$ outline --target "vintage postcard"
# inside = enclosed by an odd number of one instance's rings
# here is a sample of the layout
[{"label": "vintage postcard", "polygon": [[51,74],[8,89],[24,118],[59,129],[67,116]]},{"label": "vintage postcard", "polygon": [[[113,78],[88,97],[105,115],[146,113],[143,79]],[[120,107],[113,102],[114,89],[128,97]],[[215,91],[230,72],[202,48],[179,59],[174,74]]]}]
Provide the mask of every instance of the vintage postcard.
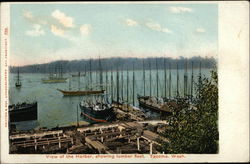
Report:
[{"label": "vintage postcard", "polygon": [[182,2],[64,2],[1,3],[1,163],[140,163],[197,162],[249,162],[249,2]]}]

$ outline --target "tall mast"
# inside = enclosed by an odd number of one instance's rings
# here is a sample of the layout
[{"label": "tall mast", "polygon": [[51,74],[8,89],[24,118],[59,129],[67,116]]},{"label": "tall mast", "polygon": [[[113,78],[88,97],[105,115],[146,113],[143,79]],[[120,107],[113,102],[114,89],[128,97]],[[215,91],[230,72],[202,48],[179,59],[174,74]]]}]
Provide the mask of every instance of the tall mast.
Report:
[{"label": "tall mast", "polygon": [[[85,89],[87,89],[89,85],[90,82],[90,80],[89,80],[89,76],[87,76],[87,74],[85,74],[84,82],[85,82]],[[87,69],[87,66],[86,66],[86,69]],[[86,73],[88,73],[86,72]],[[87,71],[87,70],[86,71]]]},{"label": "tall mast", "polygon": [[58,71],[56,70],[58,70],[57,66],[55,66],[54,71],[55,76],[58,77]]},{"label": "tall mast", "polygon": [[187,95],[187,81],[188,83],[187,79],[188,81],[187,77],[188,79],[187,74],[187,58],[186,60],[185,68],[184,79],[184,97],[188,96]]},{"label": "tall mast", "polygon": [[164,57],[164,91],[165,89],[164,96],[166,99],[167,95],[167,85],[166,82],[167,84],[167,80],[166,67],[166,60]]},{"label": "tall mast", "polygon": [[[93,75],[96,77],[94,78],[95,82],[94,81],[95,84],[93,85],[98,86],[99,83],[99,86],[100,86],[99,82],[100,84],[99,80],[100,82],[100,78],[98,77],[101,77],[97,75],[99,75],[99,70],[96,65],[97,64],[93,64]],[[94,60],[93,63],[95,63]]]},{"label": "tall mast", "polygon": [[58,74],[60,79],[62,76],[61,77],[62,74],[62,68],[60,64],[58,68]]},{"label": "tall mast", "polygon": [[117,87],[117,103],[119,103],[119,75],[118,64],[117,66],[117,70],[116,74],[117,80],[116,78],[117,85],[116,83]]},{"label": "tall mast", "polygon": [[86,67],[86,63],[84,67],[85,71],[85,75],[83,76],[86,76],[87,68]]},{"label": "tall mast", "polygon": [[200,60],[199,67],[199,77],[200,79],[199,79],[201,83],[201,61]]},{"label": "tall mast", "polygon": [[62,74],[63,76],[63,71],[62,64],[60,64],[59,67],[59,77],[62,78],[63,77]]},{"label": "tall mast", "polygon": [[106,81],[105,79],[106,85],[106,92],[108,92],[108,70],[106,68]]},{"label": "tall mast", "polygon": [[199,67],[199,74],[201,78],[201,62],[200,60]]},{"label": "tall mast", "polygon": [[133,107],[135,104],[135,77],[134,66],[134,62],[133,64]]},{"label": "tall mast", "polygon": [[113,71],[111,66],[111,101],[113,101]]},{"label": "tall mast", "polygon": [[179,76],[178,65],[178,61],[177,63],[177,97],[179,97]]},{"label": "tall mast", "polygon": [[57,77],[61,77],[61,68],[59,64],[57,68],[57,74],[56,72]]},{"label": "tall mast", "polygon": [[145,71],[144,58],[143,61],[143,87],[144,97],[146,95],[145,92]]},{"label": "tall mast", "polygon": [[60,75],[62,79],[63,76],[63,68],[61,63],[61,72]]},{"label": "tall mast", "polygon": [[73,89],[71,87],[71,78],[69,76],[69,90]]},{"label": "tall mast", "polygon": [[52,76],[52,72],[51,65],[50,65],[46,68],[48,68],[49,74],[49,78],[53,77]]},{"label": "tall mast", "polygon": [[102,71],[101,60],[99,55],[99,66],[100,80],[100,87],[102,91],[103,89],[103,82]]},{"label": "tall mast", "polygon": [[171,99],[171,63],[169,61],[169,99]]},{"label": "tall mast", "polygon": [[80,90],[80,75],[81,77],[80,72],[79,70],[78,79],[78,90]]},{"label": "tall mast", "polygon": [[81,87],[80,86],[80,76],[79,74],[78,81],[78,89],[79,91]]},{"label": "tall mast", "polygon": [[152,81],[151,68],[151,61],[149,59],[149,64],[150,74],[150,78],[149,76],[150,80],[149,78],[150,86],[150,98],[152,95]]},{"label": "tall mast", "polygon": [[127,69],[127,102],[129,105],[129,75],[128,66]]},{"label": "tall mast", "polygon": [[122,66],[121,75],[122,73],[121,78],[122,78],[121,81],[121,96],[122,102],[124,98],[123,97],[123,79],[124,81],[123,74],[123,68]]},{"label": "tall mast", "polygon": [[159,79],[158,72],[158,68],[157,57],[156,60],[156,76],[157,86],[156,90],[157,88],[157,97],[159,97],[159,93],[158,88],[159,86],[158,85],[159,81],[158,83]]},{"label": "tall mast", "polygon": [[19,66],[17,72],[18,73],[17,75],[17,79],[18,85],[20,81],[20,77]]},{"label": "tall mast", "polygon": [[190,93],[191,97],[191,101],[192,100],[193,94],[193,60],[192,62],[192,69],[191,82],[191,95]]},{"label": "tall mast", "polygon": [[200,60],[199,67],[199,83],[198,81],[199,85],[199,88],[198,86],[199,91],[199,95],[200,97],[201,84],[202,83],[201,78],[201,62]]},{"label": "tall mast", "polygon": [[79,119],[78,116],[79,118],[78,113],[78,104],[77,106],[77,127],[79,127]]},{"label": "tall mast", "polygon": [[90,58],[90,64],[89,62],[90,70],[89,74],[90,72],[90,80],[91,90],[92,88],[92,62]]}]

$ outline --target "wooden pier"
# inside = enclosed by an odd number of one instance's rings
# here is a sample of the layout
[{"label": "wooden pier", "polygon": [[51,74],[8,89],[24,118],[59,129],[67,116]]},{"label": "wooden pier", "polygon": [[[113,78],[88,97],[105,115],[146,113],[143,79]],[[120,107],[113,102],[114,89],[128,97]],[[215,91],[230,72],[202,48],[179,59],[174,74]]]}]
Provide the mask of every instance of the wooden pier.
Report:
[{"label": "wooden pier", "polygon": [[42,132],[31,134],[27,133],[29,134],[25,133],[26,134],[20,134],[12,135],[9,137],[10,139],[11,140],[25,138],[37,138],[49,135],[58,135],[58,136],[63,133],[63,130],[57,130],[53,131],[50,131]]},{"label": "wooden pier", "polygon": [[[52,145],[54,146],[57,145],[57,149],[62,148],[62,144],[66,145],[67,149],[67,152],[72,152],[75,148],[80,149],[77,151],[84,154],[88,154],[87,148],[94,151],[92,152],[97,152],[101,154],[109,154],[132,153],[160,153],[153,147],[160,145],[160,143],[158,143],[158,139],[163,139],[161,140],[167,141],[167,139],[163,138],[157,134],[157,131],[152,131],[148,129],[149,126],[153,126],[157,128],[161,126],[167,126],[167,120],[145,120],[143,121],[121,122],[107,123],[94,125],[83,127],[78,128],[66,131],[62,130],[49,131],[30,134],[18,134],[10,136],[10,140],[11,146],[16,148],[18,151],[21,147],[22,149],[34,147],[35,152],[39,146],[41,150]],[[80,139],[80,141],[75,141]]]},{"label": "wooden pier", "polygon": [[[83,128],[78,128],[77,130],[84,134],[86,137],[86,143],[93,147],[95,149],[99,151],[97,152],[104,153],[112,154],[116,151],[115,150],[111,150],[108,146],[110,142],[114,142],[116,140],[120,140],[122,139],[126,141],[126,143],[122,143],[127,146],[131,146],[136,145],[134,149],[136,153],[140,153],[143,144],[145,148],[145,140],[147,144],[146,147],[148,147],[148,153],[152,154],[153,152],[153,145],[160,145],[157,140],[160,139],[165,140],[163,141],[168,142],[168,140],[162,137],[156,133],[149,130],[147,130],[147,125],[150,124],[156,126],[159,124],[166,125],[167,125],[167,121],[165,120],[147,120],[149,121],[128,122],[114,123],[107,126],[102,125],[98,126]],[[134,147],[129,147],[132,148]]]},{"label": "wooden pier", "polygon": [[34,147],[34,150],[37,150],[38,147],[43,147],[41,148],[45,149],[45,146],[53,145],[57,144],[59,150],[62,146],[62,144],[67,143],[71,143],[72,145],[74,144],[73,137],[71,137],[62,132],[64,131],[62,130],[57,130],[53,131],[50,131],[37,133],[31,134],[21,134],[11,135],[10,138],[10,142],[12,147],[19,148],[21,147],[22,148]]}]

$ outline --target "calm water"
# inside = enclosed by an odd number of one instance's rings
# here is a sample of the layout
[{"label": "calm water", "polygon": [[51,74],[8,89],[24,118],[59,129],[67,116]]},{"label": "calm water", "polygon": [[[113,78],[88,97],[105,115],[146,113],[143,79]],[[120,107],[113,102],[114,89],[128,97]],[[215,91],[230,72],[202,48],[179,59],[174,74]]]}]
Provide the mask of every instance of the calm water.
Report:
[{"label": "calm water", "polygon": [[[47,77],[47,74],[37,74],[20,73],[22,85],[21,89],[15,88],[16,74],[10,74],[10,87],[9,85],[10,104],[21,102],[34,100],[38,101],[38,121],[30,121],[20,122],[16,124],[18,129],[29,129],[42,127],[46,127],[51,128],[57,126],[64,126],[69,125],[77,121],[77,114],[80,116],[80,108],[77,113],[77,106],[82,99],[86,97],[82,96],[72,97],[63,97],[62,93],[60,93],[56,88],[64,89],[68,89],[71,84],[72,90],[80,88],[83,89],[87,87],[91,80],[88,75],[79,79],[78,77],[71,77],[71,74],[64,74],[65,77],[69,77],[66,83],[59,83],[45,84],[41,82],[41,78]],[[129,91],[129,102],[132,103],[133,102],[132,91],[132,86],[133,72],[129,71],[129,84],[128,90],[127,88],[127,72],[123,70],[123,80],[122,82],[121,71],[119,74],[119,80],[120,100],[123,96],[124,101],[127,101],[127,91]],[[143,95],[144,91],[143,86],[143,71],[135,71],[135,105],[138,106],[138,103],[136,97],[137,94]],[[158,90],[159,96],[165,96],[164,81],[164,71],[160,69],[158,73],[159,77]],[[108,93],[111,93],[111,87],[110,83],[111,76],[111,72],[103,72],[103,79],[104,89],[106,89]],[[171,95],[174,96],[176,95],[176,78],[176,70],[172,70],[171,75],[172,76]],[[183,94],[184,80],[184,70],[179,70],[179,92],[181,96]],[[152,95],[156,95],[156,71],[152,69]],[[92,76],[92,84],[94,88],[98,88],[99,80],[99,74],[93,71]],[[116,101],[117,86],[116,79],[117,79],[116,72],[113,72],[113,97]],[[145,75],[146,95],[149,95],[149,71],[146,71]],[[202,75],[208,77],[210,76],[210,69],[202,69]],[[199,70],[194,69],[194,81],[197,82]],[[190,93],[191,77],[191,70],[188,74],[188,87]],[[169,74],[167,70],[167,87],[169,89],[168,80]],[[84,119],[79,116],[79,121],[85,121]],[[167,88],[167,96],[169,94]]]}]

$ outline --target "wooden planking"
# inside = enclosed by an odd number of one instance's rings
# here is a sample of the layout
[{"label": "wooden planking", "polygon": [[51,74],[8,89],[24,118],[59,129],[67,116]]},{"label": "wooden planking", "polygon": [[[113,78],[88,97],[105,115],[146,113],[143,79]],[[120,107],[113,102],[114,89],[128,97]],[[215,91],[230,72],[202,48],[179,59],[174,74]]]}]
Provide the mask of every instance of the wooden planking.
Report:
[{"label": "wooden planking", "polygon": [[157,139],[161,139],[165,141],[165,142],[169,142],[169,140],[153,132],[148,130],[144,130],[143,133],[143,135],[141,137],[149,141],[154,143],[159,144],[157,141]]},{"label": "wooden planking", "polygon": [[94,131],[95,130],[104,129],[118,127],[119,124],[115,123],[117,124],[106,124],[97,126],[87,127],[81,128],[77,128],[77,131],[82,132],[88,131],[89,130]]},{"label": "wooden planking", "polygon": [[57,143],[70,142],[72,141],[72,138],[64,137],[60,138],[59,140],[59,138],[51,140],[46,141],[42,141],[36,140],[38,141],[33,140],[20,142],[12,142],[12,145],[23,147],[29,147],[33,146],[46,145]]},{"label": "wooden planking", "polygon": [[30,134],[26,134],[28,133],[23,134],[11,135],[10,138],[11,140],[15,139],[28,138],[32,138],[30,137],[37,138],[42,137],[47,135],[62,134],[63,132],[63,130],[58,130],[54,131],[50,131],[38,133]]},{"label": "wooden planking", "polygon": [[135,122],[133,121],[129,122],[113,123],[105,124],[107,123],[103,124],[100,124],[96,126],[86,127],[81,128],[77,128],[77,131],[82,132],[88,131],[89,130],[91,131],[103,129],[113,128],[121,126],[127,128],[131,126],[133,124],[137,126],[137,127],[142,125],[138,125],[140,124],[147,124],[145,123],[154,124],[168,124],[166,120],[147,120],[145,121],[139,121]]}]

